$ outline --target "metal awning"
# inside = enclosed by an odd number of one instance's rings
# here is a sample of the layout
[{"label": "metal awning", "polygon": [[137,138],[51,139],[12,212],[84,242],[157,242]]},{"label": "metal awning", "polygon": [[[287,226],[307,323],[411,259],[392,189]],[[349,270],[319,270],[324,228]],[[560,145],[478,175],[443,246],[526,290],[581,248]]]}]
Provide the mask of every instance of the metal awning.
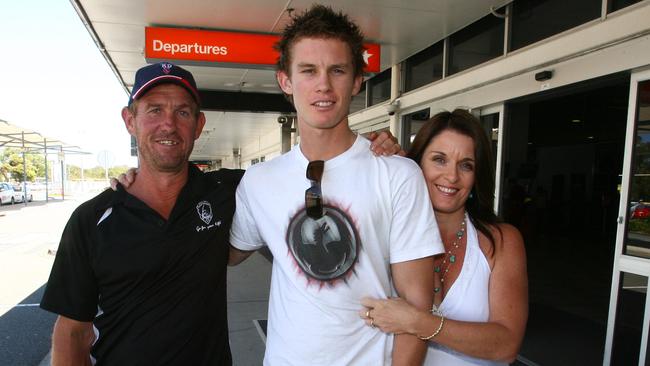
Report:
[{"label": "metal awning", "polygon": [[[4,120],[0,119],[0,148],[19,148],[23,154],[23,191],[27,192],[25,172],[26,166],[26,161],[24,154],[87,154],[91,154],[80,150],[80,147],[67,144],[57,139],[44,136],[41,133],[14,125]],[[45,189],[46,201],[49,201],[49,187],[48,178],[47,159],[45,159]],[[64,188],[64,183],[62,179],[61,186],[61,190],[62,198],[65,199]],[[24,205],[28,205],[26,197],[23,201]],[[64,174],[63,171],[65,170],[62,163],[62,178]]]},{"label": "metal awning", "polygon": [[45,136],[38,132],[12,124],[7,121],[0,119],[0,148],[16,148],[23,149],[27,153],[55,153],[90,154],[87,152],[81,151],[79,146],[70,145],[58,139]]}]

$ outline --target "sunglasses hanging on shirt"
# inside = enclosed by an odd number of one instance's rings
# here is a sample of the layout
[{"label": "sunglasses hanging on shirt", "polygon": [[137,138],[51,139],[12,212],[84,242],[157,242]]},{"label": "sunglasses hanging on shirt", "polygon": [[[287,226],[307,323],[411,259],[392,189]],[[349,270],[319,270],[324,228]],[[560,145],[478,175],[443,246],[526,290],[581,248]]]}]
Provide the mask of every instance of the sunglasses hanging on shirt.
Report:
[{"label": "sunglasses hanging on shirt", "polygon": [[320,160],[310,161],[307,167],[306,174],[307,179],[309,179],[312,186],[305,191],[305,204],[307,216],[311,217],[313,219],[320,219],[324,214],[323,209],[322,196],[321,183],[324,167],[324,161]]}]

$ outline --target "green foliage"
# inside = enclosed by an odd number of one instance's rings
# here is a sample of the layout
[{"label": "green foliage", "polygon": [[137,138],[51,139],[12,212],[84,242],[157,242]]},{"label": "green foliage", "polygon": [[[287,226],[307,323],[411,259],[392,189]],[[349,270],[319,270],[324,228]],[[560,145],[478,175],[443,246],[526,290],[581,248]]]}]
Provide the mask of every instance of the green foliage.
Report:
[{"label": "green foliage", "polygon": [[650,234],[650,220],[646,219],[630,219],[628,225],[628,231],[633,232],[645,234]]},{"label": "green foliage", "polygon": [[[105,170],[102,166],[97,166],[92,168],[84,169],[84,174],[83,178],[90,180],[100,180],[105,179]],[[68,179],[73,180],[81,180],[81,168],[77,166],[73,165],[67,165]],[[115,167],[109,168],[108,177],[116,177],[130,168],[127,166],[119,166]]]},{"label": "green foliage", "polygon": [[[11,148],[2,149],[0,156],[0,179],[4,181],[14,180],[12,181],[23,182],[24,180],[24,171],[22,154],[19,149]],[[26,166],[26,180],[32,182],[34,181],[36,177],[43,177],[45,174],[45,158],[40,154],[25,154]]]},{"label": "green foliage", "polygon": [[125,165],[122,166],[118,166],[110,168],[109,169],[108,173],[109,177],[116,177],[121,174],[126,172],[130,167],[129,167]]},{"label": "green foliage", "polygon": [[87,179],[105,179],[105,170],[102,166],[97,166],[92,168],[86,169],[84,169],[84,178]]},{"label": "green foliage", "polygon": [[81,178],[81,168],[73,165],[67,165],[67,174],[68,179],[73,180],[80,180]]},{"label": "green foliage", "polygon": [[[10,181],[23,182],[23,159],[22,154],[19,149],[11,148],[0,149],[0,181]],[[37,177],[41,178],[45,177],[45,157],[41,154],[26,154],[26,172],[28,182],[34,182]],[[93,180],[100,180],[105,179],[105,171],[103,167],[98,166],[84,170],[84,179]],[[81,180],[81,168],[74,165],[67,165],[67,177],[71,180]],[[128,165],[109,168],[108,177],[115,177],[129,169]],[[49,167],[51,173],[52,167]]]}]

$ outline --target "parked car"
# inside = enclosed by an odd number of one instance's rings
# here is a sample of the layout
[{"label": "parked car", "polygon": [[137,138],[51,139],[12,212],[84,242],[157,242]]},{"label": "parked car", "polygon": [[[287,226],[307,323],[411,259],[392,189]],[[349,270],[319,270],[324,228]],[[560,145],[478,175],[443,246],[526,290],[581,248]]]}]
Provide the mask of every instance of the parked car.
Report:
[{"label": "parked car", "polygon": [[[0,183],[0,204],[13,204],[17,202],[17,198],[16,193],[11,185],[7,183],[1,182]],[[22,197],[21,193],[20,195],[19,193],[18,198]]]},{"label": "parked car", "polygon": [[632,205],[630,209],[631,213],[631,219],[645,219],[650,218],[650,205],[649,205],[645,203],[637,203]]},{"label": "parked car", "polygon": [[22,184],[18,184],[13,187],[13,188],[16,193],[15,198],[16,198],[16,202],[24,202],[25,197],[26,197],[28,202],[32,202],[33,200],[33,195],[31,191],[30,187],[28,184],[26,191],[26,195],[23,191],[23,186]]}]

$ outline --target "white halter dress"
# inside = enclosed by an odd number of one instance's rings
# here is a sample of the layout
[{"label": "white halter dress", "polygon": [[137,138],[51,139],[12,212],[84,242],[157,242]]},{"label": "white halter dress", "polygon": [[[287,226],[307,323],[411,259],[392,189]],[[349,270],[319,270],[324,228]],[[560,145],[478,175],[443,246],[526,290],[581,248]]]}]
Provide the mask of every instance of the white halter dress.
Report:
[{"label": "white halter dress", "polygon": [[[439,308],[447,319],[474,322],[487,322],[489,318],[489,282],[491,271],[486,258],[479,246],[477,231],[468,218],[466,223],[467,241],[465,257],[460,274],[447,293]],[[480,365],[499,366],[508,364],[475,358],[450,349],[430,340],[424,365],[429,366],[437,365],[456,366],[469,366]]]}]

